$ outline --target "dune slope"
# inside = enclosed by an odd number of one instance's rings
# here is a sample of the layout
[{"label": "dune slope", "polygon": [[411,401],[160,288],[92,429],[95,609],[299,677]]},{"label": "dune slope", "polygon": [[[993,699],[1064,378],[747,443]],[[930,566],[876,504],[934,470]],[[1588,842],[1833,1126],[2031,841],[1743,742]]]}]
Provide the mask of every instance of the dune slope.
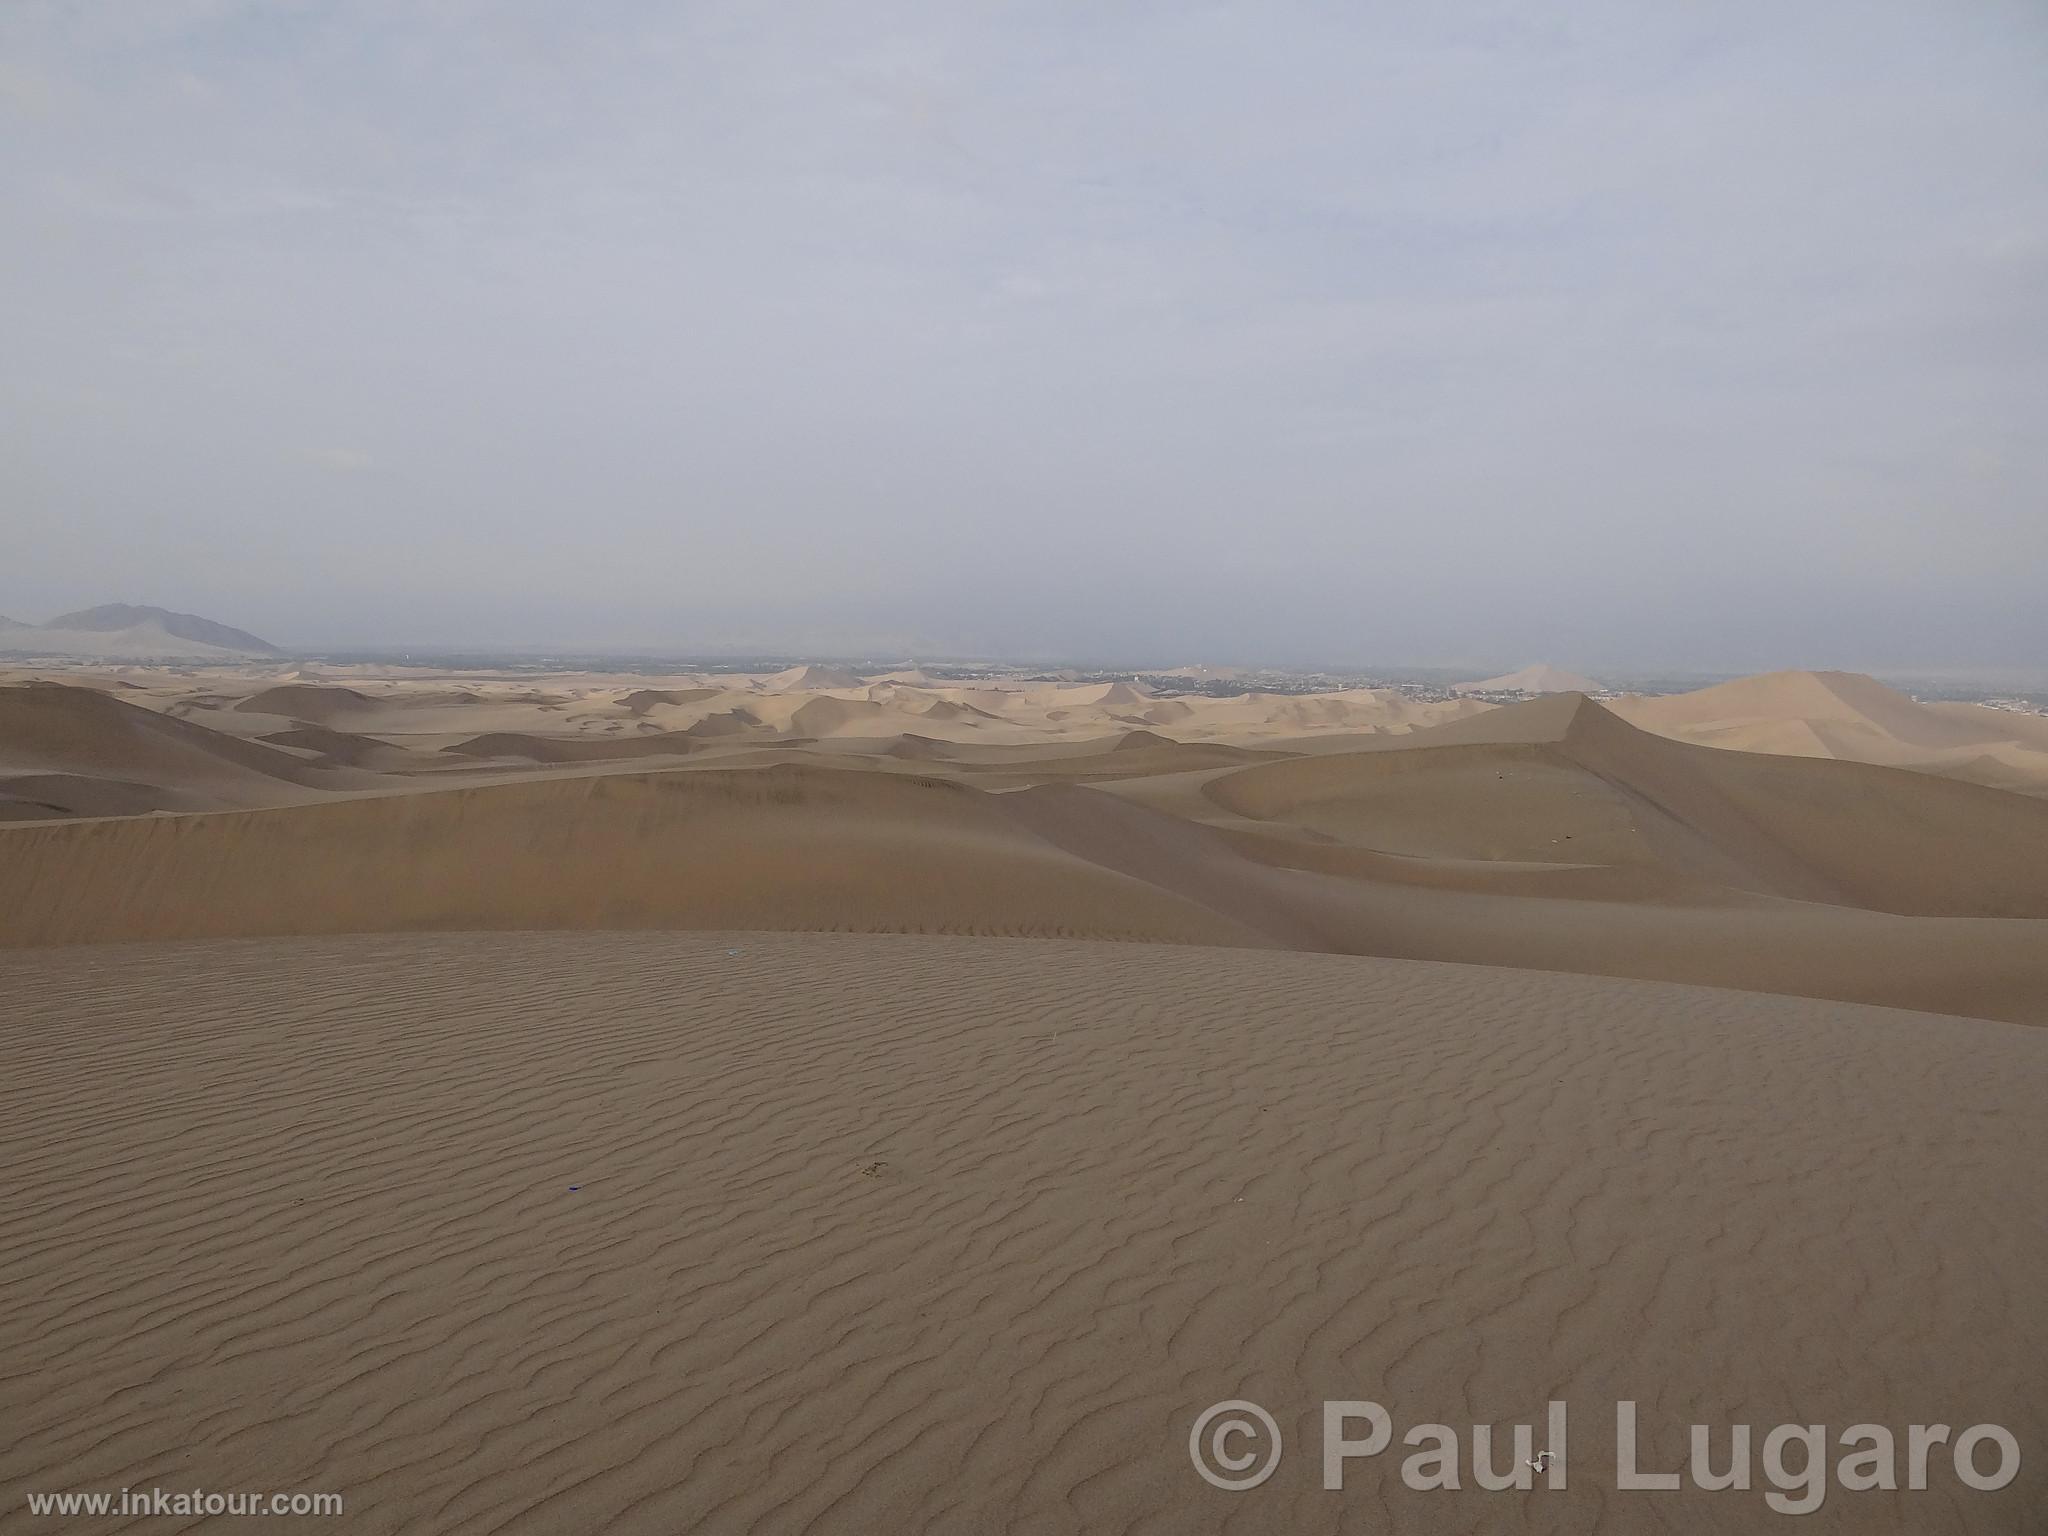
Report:
[{"label": "dune slope", "polygon": [[534,780],[480,788],[362,798],[276,811],[8,828],[8,871],[0,883],[0,945],[445,928],[757,927],[1098,935],[1231,944],[1263,941],[1204,908],[1061,851],[1014,823],[998,799],[939,780],[790,766]]},{"label": "dune slope", "polygon": [[[328,773],[304,758],[128,703],[100,689],[42,683],[0,688],[0,798],[9,794],[9,780],[19,776],[62,775],[68,787],[53,797],[47,784],[40,792],[58,813],[90,815],[130,814],[153,809],[199,810],[248,805],[274,805],[306,800],[309,786],[344,788],[357,781]],[[113,786],[103,794],[93,786]]]},{"label": "dune slope", "polygon": [[[1652,858],[1601,864],[1552,850],[1549,859],[1408,857],[1247,818],[1211,826],[1070,780],[996,794],[908,771],[858,771],[809,762],[527,779],[257,812],[5,828],[0,838],[0,946],[428,929],[755,928],[1005,934],[1183,941],[1462,961],[1684,981],[2048,1023],[2048,925],[2037,919],[1891,915],[1738,890]],[[1167,774],[1219,786],[1266,773],[1263,768]],[[1302,762],[1353,791],[1359,769],[1332,758]],[[1426,764],[1457,748],[1367,755]],[[1102,750],[1100,762],[1143,755]]]},{"label": "dune slope", "polygon": [[[553,934],[236,943],[0,955],[0,988],[37,1006],[8,1013],[0,1140],[11,1176],[0,1196],[0,1522],[25,1530],[25,1490],[166,1485],[341,1491],[347,1514],[304,1530],[465,1533],[1453,1531],[1740,1534],[1783,1523],[1751,1492],[1615,1493],[1612,1403],[1638,1400],[1653,1466],[1680,1463],[1685,1424],[1998,1422],[2031,1451],[2048,1432],[2036,1365],[2045,1350],[2048,1033],[1961,1020],[1580,978],[1317,956],[1018,941],[847,936]],[[1407,1425],[1537,1422],[1551,1397],[1571,1410],[1568,1490],[1410,1492],[1385,1456],[1326,1493],[1314,1449],[1323,1398],[1376,1398]],[[2048,1466],[2033,1455],[2001,1493],[1964,1491],[1938,1458],[1928,1493],[1833,1492],[1799,1530],[1857,1536],[2024,1532],[2048,1521]],[[1208,1403],[1244,1396],[1271,1409],[1289,1442],[1273,1480],[1246,1494],[1212,1490],[1188,1466],[1188,1429]]]},{"label": "dune slope", "polygon": [[1745,751],[1831,758],[1902,767],[2035,794],[2048,793],[2048,718],[1965,703],[1922,703],[1865,675],[1837,672],[1782,672],[1735,680],[1685,694],[1617,699],[1610,707],[1636,725],[1676,739]]},{"label": "dune slope", "polygon": [[1203,792],[1225,811],[1391,852],[1478,858],[1659,865],[1689,878],[1777,896],[1906,914],[2007,917],[2048,917],[2048,803],[1979,786],[1860,763],[1818,761],[1712,749],[1652,736],[1579,695],[1560,695],[1415,733],[1386,750],[1325,755],[1255,766],[1208,781]]}]

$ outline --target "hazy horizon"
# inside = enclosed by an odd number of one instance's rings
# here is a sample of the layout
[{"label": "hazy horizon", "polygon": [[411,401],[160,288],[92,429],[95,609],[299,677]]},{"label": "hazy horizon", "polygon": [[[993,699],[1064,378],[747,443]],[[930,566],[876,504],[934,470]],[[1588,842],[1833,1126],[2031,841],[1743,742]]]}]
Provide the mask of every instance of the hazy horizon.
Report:
[{"label": "hazy horizon", "polygon": [[1360,13],[1301,8],[782,8],[164,1],[146,8],[32,3],[0,13],[0,304],[10,338],[0,482],[10,533],[0,612],[24,621],[113,600],[196,612],[300,650],[406,646],[1174,658],[1223,664],[1558,664],[1727,673],[1776,667],[2038,669],[2048,658],[2048,94],[2048,16],[2025,4],[1519,10],[1492,4]]}]

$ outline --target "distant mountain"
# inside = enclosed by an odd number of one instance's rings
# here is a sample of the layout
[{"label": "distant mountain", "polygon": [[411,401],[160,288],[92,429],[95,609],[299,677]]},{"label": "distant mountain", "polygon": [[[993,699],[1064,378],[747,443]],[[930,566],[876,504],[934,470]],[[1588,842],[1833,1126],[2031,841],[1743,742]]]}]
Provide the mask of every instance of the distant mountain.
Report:
[{"label": "distant mountain", "polygon": [[110,604],[59,616],[41,627],[48,629],[68,629],[95,632],[116,632],[154,624],[173,637],[227,649],[246,650],[262,654],[279,654],[276,647],[251,633],[198,616],[146,606]]},{"label": "distant mountain", "polygon": [[1513,692],[1532,694],[1599,691],[1601,684],[1577,674],[1545,663],[1539,663],[1508,674],[1479,681],[1455,685],[1454,691],[1460,693],[1502,693]]},{"label": "distant mountain", "polygon": [[231,660],[281,655],[280,649],[251,633],[198,616],[147,606],[113,604],[67,613],[39,626],[0,620],[0,651],[17,654],[120,660]]}]

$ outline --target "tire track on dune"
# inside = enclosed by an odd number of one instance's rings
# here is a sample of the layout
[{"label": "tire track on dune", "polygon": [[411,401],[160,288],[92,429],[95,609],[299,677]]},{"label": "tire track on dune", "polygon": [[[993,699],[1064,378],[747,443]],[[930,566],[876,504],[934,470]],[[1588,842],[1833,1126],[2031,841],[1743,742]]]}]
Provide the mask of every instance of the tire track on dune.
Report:
[{"label": "tire track on dune", "polygon": [[[22,1524],[19,1489],[189,1483],[344,1491],[351,1531],[1018,1530],[1432,1529],[1748,1531],[1768,1515],[1733,1495],[1682,1499],[1648,1516],[1583,1479],[1553,1501],[1410,1493],[1376,1464],[1341,1496],[1322,1493],[1306,1443],[1258,1494],[1220,1496],[1186,1467],[1187,1425],[1207,1402],[1249,1395],[1300,1432],[1324,1397],[1378,1397],[1404,1422],[1540,1422],[1543,1402],[1567,1396],[1590,1463],[1614,1396],[1636,1396],[1661,1422],[1998,1420],[2032,1444],[2048,1429],[2029,1370],[2048,1334],[2033,1278],[2048,1260],[2041,1192],[2048,1037],[2010,1026],[1648,984],[1330,956],[1034,941],[803,935],[544,934],[236,942],[0,956],[12,1075],[0,1093],[0,1149],[15,1175],[0,1200],[1,1530]],[[2033,1473],[2006,1494],[1944,1500],[1938,1530],[2015,1530],[2048,1507]],[[1836,1499],[1804,1529],[1907,1530],[1904,1505]]]}]

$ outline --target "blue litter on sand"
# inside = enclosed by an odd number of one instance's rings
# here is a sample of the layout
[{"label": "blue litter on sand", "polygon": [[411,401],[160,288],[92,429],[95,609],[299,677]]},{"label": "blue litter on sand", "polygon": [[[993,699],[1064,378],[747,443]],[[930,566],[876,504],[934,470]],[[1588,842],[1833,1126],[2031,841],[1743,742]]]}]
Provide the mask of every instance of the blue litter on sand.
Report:
[{"label": "blue litter on sand", "polygon": [[580,1186],[569,1186],[569,1192],[577,1192],[580,1190]]}]

